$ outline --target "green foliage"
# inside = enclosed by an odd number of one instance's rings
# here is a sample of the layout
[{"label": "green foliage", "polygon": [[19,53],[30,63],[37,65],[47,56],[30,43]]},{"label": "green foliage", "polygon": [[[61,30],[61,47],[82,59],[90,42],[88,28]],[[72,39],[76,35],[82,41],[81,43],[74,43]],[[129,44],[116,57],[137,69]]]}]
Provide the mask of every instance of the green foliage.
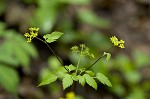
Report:
[{"label": "green foliage", "polygon": [[[40,27],[42,32],[44,33],[48,33],[53,29],[61,30],[66,34],[62,36],[59,43],[62,43],[55,49],[59,49],[63,52],[64,50],[66,56],[65,57],[69,56],[69,60],[74,64],[74,67],[78,61],[79,57],[79,55],[72,55],[71,53],[67,53],[70,46],[70,45],[74,44],[78,44],[79,42],[83,42],[89,46],[92,50],[94,53],[95,57],[98,57],[99,53],[99,52],[104,51],[110,46],[111,46],[106,37],[99,28],[107,28],[110,26],[109,21],[101,18],[101,16],[96,15],[94,11],[91,10],[89,11],[89,7],[84,7],[84,8],[85,10],[80,11],[83,7],[77,6],[76,5],[70,6],[70,4],[79,4],[82,6],[81,4],[88,4],[87,2],[91,0],[51,0],[47,1],[39,0],[35,1],[33,0],[35,4],[36,2],[38,6],[34,13],[35,13],[33,20],[34,20],[35,25]],[[132,52],[131,51],[132,56],[128,57],[125,55],[119,55],[114,59],[109,60],[108,62],[101,58],[101,62],[96,63],[94,67],[90,69],[94,72],[100,72],[104,74],[109,78],[113,85],[113,88],[111,88],[113,94],[117,95],[121,98],[126,98],[126,97],[129,93],[133,93],[133,89],[132,91],[126,88],[134,89],[137,86],[141,86],[146,82],[148,82],[147,79],[149,77],[147,72],[149,69],[149,55],[145,54],[140,51],[136,53]],[[85,67],[92,63],[92,59],[90,62],[87,57],[83,57],[80,63],[80,68]],[[62,66],[59,70],[59,73],[64,75],[69,72],[67,72]],[[48,71],[55,67],[52,63],[49,67]],[[147,91],[143,88],[137,88],[144,92]],[[98,27],[98,30],[91,27],[89,26],[94,26]],[[139,92],[135,91],[134,90],[135,94],[130,95],[135,96]],[[75,22],[73,21],[78,22],[77,26],[73,23]],[[55,69],[54,70],[60,66],[62,65],[57,65]],[[84,14],[87,12],[90,12],[90,14]],[[149,87],[146,87],[148,91],[149,93]],[[72,10],[71,8],[71,14],[70,11],[70,7],[74,9]],[[102,19],[102,22],[97,21]],[[78,18],[74,20],[74,17]],[[81,28],[83,27],[81,26],[85,27],[87,28]],[[90,6],[92,5],[88,5],[86,6]],[[61,17],[59,17],[60,15],[61,13]],[[53,28],[54,26],[55,24],[55,28]],[[108,23],[107,27],[107,24],[104,23]],[[49,10],[46,9],[51,9]],[[58,21],[56,20],[59,19]],[[61,71],[66,71],[64,72]]]},{"label": "green foliage", "polygon": [[64,33],[58,32],[52,32],[51,34],[47,34],[42,37],[44,38],[46,42],[50,43],[55,41]]},{"label": "green foliage", "polygon": [[85,85],[86,81],[85,82],[85,77],[80,75],[78,75],[79,82],[83,87]]},{"label": "green foliage", "polygon": [[81,56],[88,56],[92,58],[94,58],[94,56],[91,52],[90,54],[90,49],[83,44],[80,44],[80,50],[78,46],[73,46],[71,49],[73,54],[74,52],[74,54],[79,53],[80,55]]},{"label": "green foliage", "polygon": [[42,81],[38,86],[40,86],[44,85],[49,84],[57,80],[58,76],[55,75],[51,73],[49,73]]},{"label": "green foliage", "polygon": [[14,94],[18,93],[17,92],[19,81],[19,76],[17,72],[14,68],[11,68],[6,65],[2,64],[0,64],[0,85],[1,85],[8,91]]},{"label": "green foliage", "polygon": [[67,74],[66,74],[63,79],[62,81],[63,85],[63,89],[65,89],[73,84],[73,80],[71,75]]},{"label": "green foliage", "polygon": [[[94,55],[91,53],[89,48],[84,45],[86,44],[80,44],[80,46],[73,46],[71,49],[73,54],[79,54],[79,58],[76,66],[73,66],[72,64],[68,66],[64,66],[56,68],[55,67],[56,73],[54,74],[52,74],[50,70],[50,74],[46,73],[48,74],[42,81],[38,86],[40,86],[44,85],[49,84],[56,81],[58,77],[59,78],[62,80],[63,88],[64,89],[65,89],[71,86],[75,81],[79,81],[79,82],[83,87],[85,84],[86,83],[95,89],[97,89],[97,84],[95,80],[93,79],[96,78],[102,83],[107,85],[111,87],[112,86],[110,82],[106,76],[101,73],[97,73],[96,76],[97,77],[93,77],[95,76],[95,73],[89,70],[87,69],[89,69],[102,58],[106,55],[107,56],[106,59],[108,61],[110,59],[111,55],[112,54],[104,52],[103,56],[101,56],[91,65],[87,68],[83,69],[80,69],[79,66],[81,59],[82,58],[86,56],[88,56],[92,58],[94,58]],[[35,37],[39,40],[45,43],[48,47],[53,53],[61,64],[62,65],[63,65],[59,58],[57,57],[55,53],[47,43],[50,43],[55,41],[64,33],[58,32],[52,32],[51,34],[47,34],[42,37],[46,40],[44,41],[36,36],[38,36],[38,32],[39,28],[35,28],[35,27],[33,28],[29,28],[30,32],[31,33],[25,33],[24,37],[30,37],[27,39],[27,43],[30,38],[31,39],[30,42]],[[118,44],[124,44],[124,41],[122,40],[120,40]],[[114,37],[110,38],[113,44],[115,42],[113,38]],[[118,39],[116,37],[117,41],[118,43]],[[36,32],[33,31],[35,30]]]},{"label": "green foliage", "polygon": [[76,67],[71,64],[72,65],[70,65],[67,67],[69,71],[70,72],[77,69],[76,68]]},{"label": "green foliage", "polygon": [[93,71],[89,70],[85,71],[86,73],[93,77],[95,76],[95,73]]},{"label": "green foliage", "polygon": [[[56,71],[58,75],[63,75],[64,76],[68,71],[63,67],[59,67]],[[68,67],[66,66],[65,66],[66,68]]]},{"label": "green foliage", "polygon": [[[43,32],[44,30],[44,33],[48,33],[52,29],[54,25],[57,20],[58,15],[62,10],[58,7],[60,7],[65,4],[78,4],[82,5],[86,4],[86,5],[91,1],[89,0],[51,0],[47,1],[43,0],[36,0],[38,1],[34,3],[37,3],[38,7],[38,9],[36,9],[34,17],[31,18],[30,23],[32,26],[36,26],[40,27]],[[30,2],[26,0],[27,3],[31,3]],[[47,10],[48,9],[50,10]]]},{"label": "green foliage", "polygon": [[109,61],[111,57],[111,54],[109,53],[104,52],[103,56],[107,55],[106,56],[106,60]]},{"label": "green foliage", "polygon": [[[60,23],[60,21],[64,21],[63,25],[64,24],[66,24],[68,20],[68,19],[68,17],[66,17],[66,14],[69,13],[68,10],[71,7],[68,5],[73,5],[75,6],[80,5],[84,6],[85,5],[90,5],[92,0],[51,0],[47,1],[41,0],[33,1],[35,0],[24,0],[24,2],[29,3],[33,3],[33,2],[38,5],[38,8],[34,10],[34,15],[30,20],[30,26],[35,26],[40,27],[43,32],[44,33],[48,33],[53,29],[55,24],[61,25],[62,28],[62,23]],[[79,9],[75,9],[77,13],[77,15],[75,12],[75,16],[79,18],[78,19],[77,21],[81,21],[80,20],[84,23],[94,26],[102,28],[108,28],[110,25],[110,23],[107,18],[107,20],[99,17],[100,16],[95,15],[94,11],[84,11],[86,10],[80,11]],[[74,31],[70,31],[68,32],[72,35],[75,35],[76,31],[72,29]],[[64,32],[69,30],[67,28],[63,33]],[[60,18],[59,22],[57,21],[59,17],[59,20]],[[58,16],[60,16],[61,13],[61,18]],[[73,22],[70,24],[73,25]],[[65,20],[66,18],[67,18],[67,20]],[[67,27],[70,29],[69,27],[71,26]],[[71,37],[75,38],[73,36]],[[70,33],[73,32],[75,33]],[[65,29],[64,27],[63,29]],[[47,10],[48,9],[50,10]],[[70,39],[71,41],[71,38]]]},{"label": "green foliage", "polygon": [[0,23],[0,38],[1,42],[0,49],[0,85],[1,85],[9,92],[16,94],[18,90],[16,89],[18,88],[20,79],[18,74],[16,70],[15,69],[20,66],[22,66],[25,71],[25,72],[29,72],[30,57],[34,58],[38,57],[37,51],[36,51],[35,47],[31,44],[27,44],[26,41],[23,36],[20,35],[20,34],[13,30],[7,30],[4,23]]},{"label": "green foliage", "polygon": [[[47,1],[43,0],[39,0],[36,2],[38,6],[38,9],[36,9],[34,17],[32,18],[30,22],[31,24],[31,25],[40,27],[43,32],[44,30],[44,33],[48,33],[52,28],[55,22],[57,17],[57,13],[58,9],[57,8],[58,0],[51,0]],[[48,9],[50,10],[47,10]]]},{"label": "green foliage", "polygon": [[[33,46],[34,45],[27,44],[25,40],[22,36],[18,35],[17,34],[15,31],[9,30],[10,31],[5,31],[5,33],[7,33],[2,36],[4,39],[5,40],[0,48],[1,51],[0,52],[1,53],[3,54],[1,55],[4,55],[0,60],[7,63],[8,64],[18,66],[18,64],[20,64],[27,69],[29,65],[29,60],[30,62],[29,57],[30,57],[36,58],[37,56],[37,52]],[[8,58],[10,60],[7,60],[7,56]]]},{"label": "green foliage", "polygon": [[140,88],[136,87],[138,88],[133,89],[132,93],[128,94],[130,95],[125,98],[126,99],[149,99],[145,97],[145,94]]},{"label": "green foliage", "polygon": [[77,17],[80,19],[78,20],[82,20],[80,21],[90,25],[97,27],[104,28],[108,28],[110,26],[110,22],[108,20],[101,18],[94,14],[94,12],[87,10],[79,10],[77,13]]},{"label": "green foliage", "polygon": [[94,89],[97,89],[97,84],[95,80],[89,75],[87,74],[82,75],[84,76],[86,81],[88,85],[92,86]]},{"label": "green foliage", "polygon": [[[45,76],[41,83],[37,86],[47,85],[45,84],[50,84],[52,82],[56,81],[57,78],[60,78],[62,80],[63,88],[65,89],[72,85],[74,80],[74,82],[79,82],[83,87],[85,84],[86,83],[93,87],[95,89],[97,89],[97,84],[95,80],[94,80],[95,78],[98,79],[101,83],[105,84],[110,87],[112,86],[110,82],[106,76],[101,73],[97,73],[96,78],[95,75],[95,73],[91,71],[90,70],[86,71],[84,75],[79,75],[82,74],[85,69],[80,69],[77,71],[81,71],[79,72],[81,73],[77,74],[73,72],[72,74],[68,74],[67,70],[63,67],[58,67],[58,68],[55,73],[55,74],[56,75],[52,74],[51,75],[52,71],[48,71],[45,68],[45,70],[46,70],[45,72],[44,70],[45,74],[46,72],[47,71],[47,73],[47,74],[43,76]],[[75,66],[71,65],[67,66],[64,66],[68,69],[69,69],[70,72],[74,71],[76,68]],[[51,74],[48,74],[48,72],[50,73]]]},{"label": "green foliage", "polygon": [[[148,98],[147,92],[148,94],[150,86],[149,88],[148,80],[145,80],[149,77],[148,75],[150,74],[148,73],[149,67],[148,66],[149,62],[147,61],[147,63],[145,60],[148,60],[149,60],[150,56],[149,55],[137,50],[135,51],[134,51],[130,57],[122,53],[117,54],[115,57],[108,61],[102,60],[96,64],[94,68],[92,68],[93,72],[99,72],[100,69],[102,74],[107,74],[106,76],[108,77],[111,82],[113,86],[113,87],[109,90],[120,98],[127,99],[137,99],[135,98],[139,97],[139,99],[146,99]],[[142,70],[147,71],[147,74],[145,75],[143,75]],[[145,61],[145,63],[141,61],[144,59],[146,59],[143,61]],[[140,56],[141,60],[139,58]],[[112,71],[114,72],[109,72]],[[144,79],[145,77],[146,79]],[[128,90],[129,89],[131,90]]]},{"label": "green foliage", "polygon": [[[72,64],[68,66],[64,66],[58,67],[59,66],[55,67],[54,65],[55,70],[55,74],[52,74],[53,71],[48,71],[51,73],[49,74],[47,73],[45,77],[38,86],[40,86],[44,85],[49,84],[56,81],[57,79],[58,78],[62,80],[63,88],[64,89],[65,89],[71,86],[75,82],[79,82],[83,87],[85,84],[86,83],[95,89],[97,89],[97,82],[94,80],[95,78],[98,79],[101,83],[106,84],[106,85],[111,87],[112,86],[110,82],[106,76],[101,73],[97,73],[96,77],[95,77],[95,73],[89,70],[82,68],[84,69],[80,69],[79,67],[80,61],[82,57],[88,56],[92,58],[94,58],[94,55],[91,53],[89,48],[84,45],[86,44],[80,44],[80,46],[73,46],[71,49],[73,54],[79,54],[79,58],[76,66],[72,65]],[[49,43],[50,43],[57,40],[63,33],[59,32],[54,32],[50,34],[47,34],[43,36],[46,42]],[[99,58],[96,62],[101,58],[105,56],[105,55],[107,56],[106,58],[107,62],[109,60],[111,55],[108,53],[104,52],[104,55]],[[94,65],[92,65],[87,69],[92,68],[90,67]],[[41,40],[40,38],[37,39]],[[56,57],[58,60],[57,56]]]},{"label": "green foliage", "polygon": [[111,83],[105,75],[101,73],[97,73],[96,76],[96,77],[101,83],[105,84],[110,87],[112,87],[112,84]]},{"label": "green foliage", "polygon": [[132,52],[133,56],[133,58],[136,66],[140,68],[140,67],[145,66],[145,65],[150,63],[149,59],[150,60],[149,54],[148,56],[147,54],[140,52],[142,51],[135,50],[133,54]]}]

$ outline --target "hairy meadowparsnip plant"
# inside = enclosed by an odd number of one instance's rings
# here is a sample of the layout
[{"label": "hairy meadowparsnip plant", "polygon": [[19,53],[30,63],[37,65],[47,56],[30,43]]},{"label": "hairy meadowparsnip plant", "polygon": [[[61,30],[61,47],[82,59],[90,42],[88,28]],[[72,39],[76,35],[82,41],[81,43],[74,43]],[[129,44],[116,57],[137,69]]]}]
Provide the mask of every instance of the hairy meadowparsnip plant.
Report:
[{"label": "hairy meadowparsnip plant", "polygon": [[75,65],[70,64],[69,66],[63,65],[63,63],[58,57],[49,45],[48,43],[53,43],[51,42],[57,41],[57,39],[64,33],[58,32],[52,32],[51,34],[47,34],[43,36],[44,40],[40,38],[37,37],[38,35],[39,28],[35,28],[29,28],[30,33],[25,33],[24,36],[27,37],[27,42],[30,42],[35,38],[45,43],[52,52],[56,57],[61,64],[62,66],[58,68],[57,69],[54,73],[50,72],[41,82],[38,86],[42,86],[54,82],[59,78],[61,81],[62,79],[63,89],[64,89],[68,88],[76,82],[79,82],[83,87],[87,82],[87,84],[95,89],[97,89],[97,82],[95,81],[96,79],[101,82],[101,83],[106,85],[110,87],[112,87],[112,85],[111,83],[105,75],[99,72],[100,73],[96,73],[90,70],[89,69],[95,65],[99,60],[106,56],[106,60],[108,61],[111,57],[111,54],[109,53],[110,49],[111,49],[116,46],[120,48],[125,48],[124,43],[126,43],[122,40],[118,40],[118,38],[114,36],[110,37],[110,41],[112,42],[113,46],[101,55],[93,64],[89,65],[89,67],[85,68],[80,68],[80,62],[82,58],[86,57],[95,58],[93,54],[90,52],[90,48],[88,48],[85,44],[81,44],[78,46],[76,46],[76,45],[71,48],[73,54],[79,54],[79,56],[77,64]]}]

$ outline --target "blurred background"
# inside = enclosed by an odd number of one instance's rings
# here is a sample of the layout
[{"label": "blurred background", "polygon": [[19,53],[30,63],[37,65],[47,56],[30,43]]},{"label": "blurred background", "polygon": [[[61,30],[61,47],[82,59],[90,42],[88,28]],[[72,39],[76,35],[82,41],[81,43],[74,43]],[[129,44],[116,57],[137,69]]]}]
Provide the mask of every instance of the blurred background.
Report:
[{"label": "blurred background", "polygon": [[[26,38],[22,35],[28,31],[28,27],[40,27],[40,32],[39,36],[41,39],[43,35],[55,31],[60,31],[65,34],[56,42],[49,44],[52,48],[66,65],[72,64],[76,64],[78,57],[71,54],[70,47],[83,43],[89,47],[95,56],[97,58],[112,46],[110,42],[109,37],[114,35],[121,39],[125,40],[125,49],[114,48],[110,52],[112,56],[111,60],[107,62],[105,59],[100,60],[96,65],[90,69],[96,72],[100,72],[106,75],[112,83],[112,88],[106,86],[100,83],[98,85],[98,90],[96,91],[87,85],[83,87],[77,83],[73,90],[76,95],[76,99],[150,99],[150,0],[0,0],[0,99],[57,99],[62,96],[64,96],[70,89],[63,91],[61,81],[58,81],[49,85],[38,87],[37,86],[42,78],[49,72],[54,70],[60,65],[57,59],[53,55],[45,44],[35,39],[33,39],[32,43],[26,43]],[[85,59],[82,60],[80,67],[87,67],[97,59]]]}]

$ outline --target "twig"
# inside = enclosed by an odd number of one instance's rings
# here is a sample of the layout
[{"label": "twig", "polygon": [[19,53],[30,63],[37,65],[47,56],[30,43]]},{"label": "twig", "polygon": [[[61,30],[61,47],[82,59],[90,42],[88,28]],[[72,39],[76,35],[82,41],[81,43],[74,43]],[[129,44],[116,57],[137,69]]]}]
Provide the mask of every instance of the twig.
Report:
[{"label": "twig", "polygon": [[36,36],[37,39],[45,43],[50,50],[54,55],[60,63],[68,72],[69,73],[70,73],[68,69],[64,66],[62,62],[55,53],[52,49],[48,44],[47,42],[37,37]]},{"label": "twig", "polygon": [[[100,56],[96,61],[83,71],[82,74],[84,73],[96,64],[99,60],[103,58],[105,56]],[[111,46],[113,47],[111,47],[106,51],[108,52],[115,46]]]}]

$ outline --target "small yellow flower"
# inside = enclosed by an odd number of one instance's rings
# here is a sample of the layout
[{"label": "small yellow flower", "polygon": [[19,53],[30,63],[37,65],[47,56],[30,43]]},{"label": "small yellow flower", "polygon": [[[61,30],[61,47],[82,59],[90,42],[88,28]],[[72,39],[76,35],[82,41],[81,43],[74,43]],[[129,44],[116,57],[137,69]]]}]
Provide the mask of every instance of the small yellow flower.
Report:
[{"label": "small yellow flower", "polygon": [[31,42],[33,38],[37,37],[38,35],[39,28],[37,28],[33,27],[32,29],[32,27],[30,28],[29,29],[30,32],[29,33],[25,33],[24,36],[27,37],[27,42]]},{"label": "small yellow flower", "polygon": [[111,42],[115,45],[113,46],[118,46],[119,43],[118,38],[117,38],[114,36],[113,36],[110,38]]},{"label": "small yellow flower", "polygon": [[75,99],[75,95],[74,92],[69,92],[67,93],[66,94],[66,98],[59,97],[61,98],[58,99]]},{"label": "small yellow flower", "polygon": [[121,48],[125,48],[124,43],[126,43],[122,40],[119,41],[118,38],[114,37],[116,36],[111,36],[113,37],[110,37],[110,41],[115,45],[113,46],[117,46]]},{"label": "small yellow flower", "polygon": [[122,40],[120,40],[119,43],[126,43]]},{"label": "small yellow flower", "polygon": [[124,45],[125,44],[121,44],[117,47],[124,48],[125,48]]},{"label": "small yellow flower", "polygon": [[74,92],[70,92],[66,94],[66,98],[69,99],[74,99],[75,97],[75,96]]},{"label": "small yellow flower", "polygon": [[29,33],[25,33],[24,35],[25,37],[29,37],[30,36]]}]

